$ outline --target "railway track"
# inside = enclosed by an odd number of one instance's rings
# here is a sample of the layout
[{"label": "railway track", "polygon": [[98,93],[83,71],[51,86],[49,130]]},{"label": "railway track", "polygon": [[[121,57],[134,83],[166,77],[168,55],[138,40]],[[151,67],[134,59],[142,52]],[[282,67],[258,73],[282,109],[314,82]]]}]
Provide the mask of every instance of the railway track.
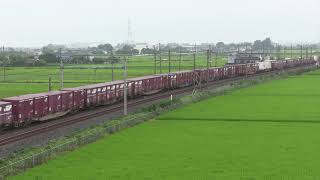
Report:
[{"label": "railway track", "polygon": [[[93,112],[89,111],[80,116],[71,117],[67,117],[64,121],[55,120],[48,123],[33,126],[31,129],[26,129],[20,132],[16,132],[6,136],[7,137],[0,137],[0,146],[6,145],[15,142],[37,135],[50,131],[63,127],[83,121],[93,118],[96,118],[104,115],[108,113],[118,112],[122,111],[123,104],[119,103]],[[194,89],[193,85],[192,87],[187,87],[168,91],[158,94],[151,96],[146,96],[142,98],[132,100],[128,102],[128,108],[154,101],[168,98],[172,95],[174,96],[181,95],[188,92],[192,92]],[[270,71],[272,72],[267,72],[256,74],[245,76],[235,77],[227,79],[216,81],[209,82],[202,85],[202,88],[217,87],[244,79],[248,80],[267,75],[274,74],[278,73],[280,71]],[[291,69],[294,70],[295,68]]]}]

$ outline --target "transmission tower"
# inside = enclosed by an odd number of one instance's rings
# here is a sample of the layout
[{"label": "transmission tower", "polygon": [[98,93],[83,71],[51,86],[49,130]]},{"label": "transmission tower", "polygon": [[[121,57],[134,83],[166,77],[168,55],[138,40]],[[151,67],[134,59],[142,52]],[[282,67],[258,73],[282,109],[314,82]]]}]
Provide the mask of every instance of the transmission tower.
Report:
[{"label": "transmission tower", "polygon": [[195,95],[199,89],[201,92],[201,78],[199,73],[197,72],[196,67],[196,60],[197,50],[196,43],[194,47],[193,58],[193,84],[194,88],[192,94]]}]

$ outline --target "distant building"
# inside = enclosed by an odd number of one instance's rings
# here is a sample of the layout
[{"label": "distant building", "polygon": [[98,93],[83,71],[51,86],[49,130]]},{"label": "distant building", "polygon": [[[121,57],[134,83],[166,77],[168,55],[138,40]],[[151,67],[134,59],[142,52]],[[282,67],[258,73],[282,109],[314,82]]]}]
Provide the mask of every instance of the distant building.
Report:
[{"label": "distant building", "polygon": [[230,55],[228,59],[228,64],[239,64],[254,63],[262,61],[264,59],[261,56],[249,54],[237,54],[233,55]]},{"label": "distant building", "polygon": [[139,52],[140,55],[142,49],[150,47],[148,45],[148,43],[137,43],[134,45],[134,49],[137,49]]}]

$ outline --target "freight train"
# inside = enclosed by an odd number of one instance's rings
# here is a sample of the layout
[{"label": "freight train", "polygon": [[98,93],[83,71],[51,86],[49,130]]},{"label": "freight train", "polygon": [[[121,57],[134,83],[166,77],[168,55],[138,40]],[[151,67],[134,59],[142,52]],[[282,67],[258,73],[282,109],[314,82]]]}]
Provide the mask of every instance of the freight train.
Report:
[{"label": "freight train", "polygon": [[[59,91],[53,91],[44,93],[23,95],[19,96],[4,98],[0,100],[0,128],[9,128],[27,126],[33,122],[41,121],[45,121],[66,115],[71,112],[75,112],[104,105],[108,105],[116,103],[123,99],[124,89],[124,80],[95,84],[72,88],[66,88]],[[193,85],[196,77],[197,82],[203,82],[203,83],[252,74],[268,71],[273,71],[308,65],[313,65],[317,63],[314,59],[296,59],[294,60],[287,60],[267,61],[255,63],[227,65],[223,67],[219,67],[182,71],[166,74],[159,74],[129,79],[127,80],[128,96],[130,98],[153,94],[163,91],[180,88]]]}]

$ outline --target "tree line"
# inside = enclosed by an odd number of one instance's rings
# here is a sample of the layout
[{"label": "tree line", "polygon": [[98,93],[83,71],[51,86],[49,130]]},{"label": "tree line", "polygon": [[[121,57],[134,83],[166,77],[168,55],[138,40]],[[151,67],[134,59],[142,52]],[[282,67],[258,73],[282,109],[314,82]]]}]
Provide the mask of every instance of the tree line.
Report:
[{"label": "tree line", "polygon": [[[43,47],[38,55],[31,55],[27,53],[14,51],[12,48],[7,52],[0,52],[0,66],[42,66],[50,64],[55,64],[59,63],[61,59],[66,63],[75,64],[95,64],[118,63],[121,61],[120,56],[125,55],[136,55],[140,54],[145,55],[152,55],[157,53],[170,51],[174,53],[187,53],[194,50],[192,45],[183,45],[175,43],[163,44],[153,47],[145,47],[139,50],[133,45],[123,44],[119,44],[115,47],[108,43],[104,44],[101,44],[95,47],[90,47],[82,49],[69,49],[61,45],[56,45],[50,44]],[[227,44],[223,42],[218,42],[215,44],[205,44],[199,45],[199,49],[206,50],[209,46],[215,52],[228,52],[248,50],[258,52],[272,50],[275,52],[280,52],[280,46],[276,45],[269,37],[263,40],[257,40],[252,43],[248,42],[238,43],[231,43]]]}]

